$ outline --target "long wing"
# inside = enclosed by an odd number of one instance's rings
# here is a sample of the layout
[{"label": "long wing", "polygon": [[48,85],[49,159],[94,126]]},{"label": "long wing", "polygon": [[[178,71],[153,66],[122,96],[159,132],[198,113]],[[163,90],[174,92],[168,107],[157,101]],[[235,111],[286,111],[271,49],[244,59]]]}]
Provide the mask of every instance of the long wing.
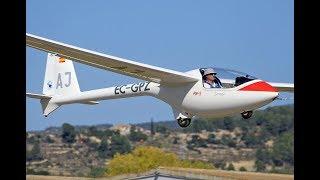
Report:
[{"label": "long wing", "polygon": [[269,84],[276,88],[281,92],[294,92],[294,84],[288,83],[282,83],[268,82]]},{"label": "long wing", "polygon": [[117,73],[130,76],[141,79],[158,83],[170,85],[175,85],[181,83],[187,83],[199,81],[196,77],[186,74],[185,73],[167,69],[149,65],[121,58],[108,55],[85,49],[74,46],[51,40],[26,33],[26,45],[41,50],[52,53],[56,53],[60,56],[80,63],[103,69]]},{"label": "long wing", "polygon": [[[270,82],[266,82],[269,84],[274,87],[278,89],[279,92],[292,92],[293,94],[294,90],[294,84],[288,83],[282,83]],[[234,86],[235,81],[232,79],[220,79],[222,84],[223,84],[224,87],[229,87],[229,88]]]}]

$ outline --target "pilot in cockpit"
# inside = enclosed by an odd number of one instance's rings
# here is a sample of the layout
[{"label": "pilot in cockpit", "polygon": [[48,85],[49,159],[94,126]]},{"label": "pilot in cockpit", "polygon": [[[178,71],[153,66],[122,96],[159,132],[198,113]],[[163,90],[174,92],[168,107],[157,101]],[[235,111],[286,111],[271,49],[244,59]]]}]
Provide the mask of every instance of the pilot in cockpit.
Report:
[{"label": "pilot in cockpit", "polygon": [[208,68],[204,70],[203,77],[203,86],[206,88],[222,88],[222,85],[220,81],[216,76],[217,73],[211,68]]}]

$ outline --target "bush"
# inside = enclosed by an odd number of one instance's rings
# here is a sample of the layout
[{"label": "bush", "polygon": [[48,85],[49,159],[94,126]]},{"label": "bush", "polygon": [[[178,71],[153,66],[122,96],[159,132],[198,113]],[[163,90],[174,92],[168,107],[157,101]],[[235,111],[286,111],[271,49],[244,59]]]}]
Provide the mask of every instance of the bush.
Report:
[{"label": "bush", "polygon": [[32,169],[27,168],[27,170],[26,174],[35,175],[49,175],[51,174],[47,171],[42,170],[40,171],[35,171]]},{"label": "bush", "polygon": [[214,167],[207,163],[202,162],[198,161],[194,161],[180,160],[176,154],[172,153],[165,152],[159,148],[153,147],[148,147],[144,146],[142,147],[138,147],[130,153],[124,155],[116,154],[113,159],[109,162],[108,166],[107,175],[112,176],[122,174],[136,173],[140,173],[145,172],[149,170],[154,169],[160,166],[169,167],[177,167],[192,168],[211,169]]},{"label": "bush", "polygon": [[103,177],[105,175],[106,171],[106,169],[101,167],[94,167],[93,169],[92,167],[89,173],[89,177],[93,177],[94,178],[99,177]]},{"label": "bush", "polygon": [[34,173],[36,174],[34,175],[49,175],[51,174],[47,171],[42,170]]},{"label": "bush", "polygon": [[216,168],[225,169],[226,164],[225,160],[220,159],[222,160],[217,160],[213,162],[213,163]]},{"label": "bush", "polygon": [[234,172],[235,169],[233,164],[231,162],[227,168],[227,170],[233,170]]},{"label": "bush", "polygon": [[27,168],[26,174],[34,174],[36,172],[32,169]]},{"label": "bush", "polygon": [[239,168],[239,171],[247,171],[245,167],[244,168],[243,166]]}]

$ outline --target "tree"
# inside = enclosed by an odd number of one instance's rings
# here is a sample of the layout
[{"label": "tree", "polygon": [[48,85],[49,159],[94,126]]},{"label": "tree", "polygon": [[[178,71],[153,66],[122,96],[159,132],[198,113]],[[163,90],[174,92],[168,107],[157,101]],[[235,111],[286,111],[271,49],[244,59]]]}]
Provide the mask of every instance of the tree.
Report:
[{"label": "tree", "polygon": [[106,129],[104,132],[104,137],[111,137],[113,135],[113,131],[109,129]]},{"label": "tree", "polygon": [[216,168],[225,169],[226,163],[226,161],[222,159],[218,159],[220,160],[215,160],[213,163]]},{"label": "tree", "polygon": [[76,134],[75,130],[73,126],[67,123],[64,123],[62,126],[62,136],[63,142],[68,143],[73,143],[75,142],[75,138]]},{"label": "tree", "polygon": [[46,136],[45,141],[45,142],[50,143],[54,143],[54,141],[50,136]]},{"label": "tree", "polygon": [[251,147],[249,148],[256,147],[260,142],[258,140],[258,138],[254,135],[255,134],[251,132],[251,133],[250,132],[246,133],[245,135],[243,135],[241,139],[243,140],[247,147]]},{"label": "tree", "polygon": [[88,135],[91,136],[95,136],[96,135],[98,130],[97,129],[95,126],[90,126],[88,129]]},{"label": "tree", "polygon": [[224,124],[224,129],[231,131],[235,128],[235,125],[233,119],[232,119],[229,117],[225,117],[223,122]]},{"label": "tree", "polygon": [[294,133],[290,132],[282,134],[279,138],[278,137],[275,141],[272,150],[272,159],[276,166],[277,165],[282,165],[282,162],[285,162],[291,164],[289,165],[293,165],[294,163],[294,151],[293,134]]},{"label": "tree", "polygon": [[119,135],[115,134],[117,135],[113,135],[111,139],[110,150],[110,156],[113,157],[116,153],[120,153],[121,154],[126,153],[131,151],[131,146],[129,141],[125,136]]},{"label": "tree", "polygon": [[217,143],[215,134],[209,134],[208,137],[207,142],[209,143],[216,144]]},{"label": "tree", "polygon": [[145,141],[148,137],[148,136],[140,131],[136,131],[136,128],[133,124],[130,129],[129,139],[132,141],[141,141],[141,140]]},{"label": "tree", "polygon": [[256,160],[255,163],[256,171],[261,172],[265,171],[266,170],[266,166],[262,161],[258,160]]},{"label": "tree", "polygon": [[233,170],[234,172],[235,169],[233,164],[231,163],[230,163],[227,168],[227,170]]},{"label": "tree", "polygon": [[151,122],[150,127],[152,137],[155,133],[154,127],[153,118],[151,118]]},{"label": "tree", "polygon": [[206,140],[205,140],[201,138],[197,135],[192,135],[192,139],[189,141],[187,141],[187,148],[193,150],[194,147],[207,147],[207,145]]},{"label": "tree", "polygon": [[107,138],[103,138],[99,146],[98,147],[98,151],[99,157],[103,158],[107,158],[109,156],[110,152],[109,147],[108,140]]},{"label": "tree", "polygon": [[270,156],[270,152],[266,149],[261,147],[257,149],[256,154],[256,159],[266,164],[268,164],[271,157]]},{"label": "tree", "polygon": [[239,171],[247,171],[247,169],[246,168],[242,166],[242,167],[239,168]]},{"label": "tree", "polygon": [[236,147],[236,142],[229,136],[231,135],[223,135],[221,139],[221,144],[231,147]]},{"label": "tree", "polygon": [[178,139],[178,137],[174,137],[173,144],[178,144],[179,137]]},{"label": "tree", "polygon": [[106,169],[101,167],[95,167],[91,168],[91,169],[89,173],[89,177],[97,178],[98,177],[103,177],[105,175]]},{"label": "tree", "polygon": [[168,128],[166,126],[162,125],[157,125],[156,128],[156,132],[158,132],[162,134],[166,134],[168,132]]},{"label": "tree", "polygon": [[39,142],[35,142],[31,150],[30,151],[26,151],[26,160],[29,161],[37,160],[41,160],[43,159],[42,154],[40,148]]}]

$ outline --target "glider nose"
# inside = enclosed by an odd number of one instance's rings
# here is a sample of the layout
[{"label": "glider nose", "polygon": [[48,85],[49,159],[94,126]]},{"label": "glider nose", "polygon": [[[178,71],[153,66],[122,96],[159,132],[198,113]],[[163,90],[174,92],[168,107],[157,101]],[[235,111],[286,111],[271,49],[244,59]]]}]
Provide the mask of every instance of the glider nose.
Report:
[{"label": "glider nose", "polygon": [[274,87],[268,83],[264,81],[260,80],[259,82],[259,80],[253,83],[243,87],[240,89],[238,90],[242,91],[246,91],[261,92],[260,95],[256,94],[257,97],[261,98],[262,101],[272,101],[276,99],[278,97],[279,93],[278,89]]},{"label": "glider nose", "polygon": [[273,92],[277,92],[278,94],[278,89],[277,89],[268,83],[264,81],[260,80],[262,81],[258,81],[248,85],[238,90],[243,91],[256,91]]}]

